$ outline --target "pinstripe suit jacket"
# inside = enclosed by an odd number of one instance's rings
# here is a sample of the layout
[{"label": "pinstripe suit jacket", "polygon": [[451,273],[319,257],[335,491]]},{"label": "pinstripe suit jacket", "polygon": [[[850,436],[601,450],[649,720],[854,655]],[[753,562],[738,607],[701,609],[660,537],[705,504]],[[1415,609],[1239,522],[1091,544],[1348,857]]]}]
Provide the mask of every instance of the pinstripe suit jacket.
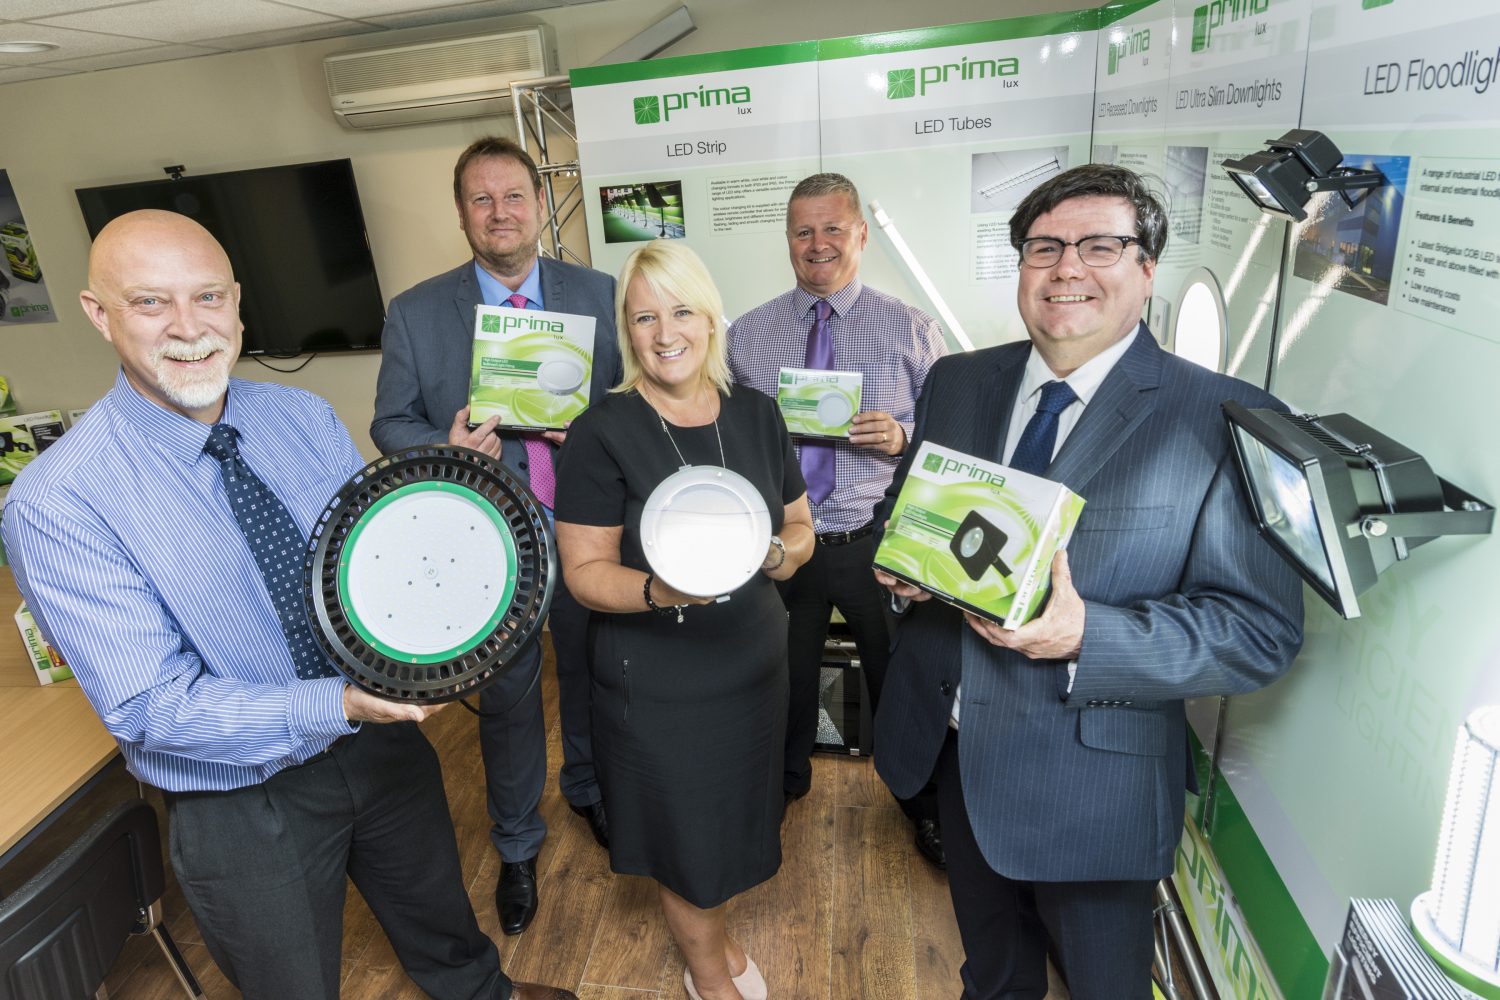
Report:
[{"label": "pinstripe suit jacket", "polygon": [[[1145,327],[1102,384],[1046,473],[1088,500],[1068,550],[1074,583],[1086,605],[1085,633],[1071,692],[1064,662],[1032,660],[986,642],[964,623],[958,610],[935,600],[917,603],[897,628],[876,727],[876,767],[897,796],[913,796],[932,775],[959,682],[963,697],[959,747],[964,796],[978,843],[992,869],[1011,878],[1036,881],[1155,879],[1168,875],[1181,830],[1189,767],[1183,698],[1243,693],[1268,684],[1287,669],[1301,644],[1301,587],[1297,577],[1259,536],[1240,490],[1220,401],[1231,398],[1251,407],[1284,407],[1266,392],[1162,352]],[[887,513],[923,440],[999,461],[1030,345],[1023,342],[941,359],[932,370],[917,408],[916,429],[886,500]]]},{"label": "pinstripe suit jacket", "polygon": [[[370,430],[372,441],[384,453],[446,442],[455,413],[469,402],[473,341],[474,310],[483,300],[471,261],[422,282],[392,299],[382,337],[382,359],[378,377],[374,416]],[[538,260],[545,309],[549,311],[592,316],[596,319],[590,400],[595,403],[622,380],[622,370],[614,319],[615,279],[604,273],[542,256]],[[502,433],[502,462],[524,482],[529,482],[527,453],[521,437],[515,432]]]}]

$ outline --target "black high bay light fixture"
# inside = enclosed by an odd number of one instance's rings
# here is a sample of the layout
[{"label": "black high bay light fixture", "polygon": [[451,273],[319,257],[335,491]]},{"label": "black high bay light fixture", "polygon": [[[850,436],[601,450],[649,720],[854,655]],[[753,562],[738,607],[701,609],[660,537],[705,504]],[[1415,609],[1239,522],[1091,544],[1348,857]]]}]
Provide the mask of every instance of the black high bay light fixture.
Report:
[{"label": "black high bay light fixture", "polygon": [[1387,183],[1380,170],[1340,166],[1343,157],[1337,146],[1324,134],[1314,130],[1292,129],[1278,139],[1265,141],[1269,150],[1252,153],[1242,158],[1225,160],[1223,166],[1238,186],[1266,214],[1296,222],[1308,217],[1304,207],[1314,193],[1336,190],[1349,207],[1353,207],[1372,190]]}]

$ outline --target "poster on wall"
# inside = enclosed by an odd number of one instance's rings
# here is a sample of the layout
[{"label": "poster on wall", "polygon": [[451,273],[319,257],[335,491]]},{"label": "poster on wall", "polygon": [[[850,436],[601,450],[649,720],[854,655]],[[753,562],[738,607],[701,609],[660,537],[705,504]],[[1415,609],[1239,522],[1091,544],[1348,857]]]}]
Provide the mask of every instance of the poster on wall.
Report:
[{"label": "poster on wall", "polygon": [[[983,347],[1026,337],[1015,305],[1019,259],[1010,242],[1009,218],[1025,195],[1048,178],[1088,160],[1098,11],[990,21],[822,41],[817,65],[823,169],[847,174],[860,189],[871,230],[862,272],[865,282],[938,315],[954,347]],[[869,208],[874,203],[884,211],[878,218]]]},{"label": "poster on wall", "polygon": [[[1351,207],[1334,193],[1314,197],[1306,221],[1293,226],[1271,389],[1294,408],[1320,413],[1347,412],[1422,455],[1435,473],[1491,501],[1500,493],[1500,464],[1489,430],[1500,423],[1500,324],[1500,25],[1500,14],[1488,0],[1366,3],[1314,0],[1301,128],[1322,131],[1340,147],[1344,165],[1380,170],[1386,182]],[[1430,882],[1455,735],[1470,709],[1500,702],[1500,628],[1485,610],[1495,602],[1500,535],[1473,539],[1437,539],[1390,568],[1360,599],[1363,617],[1347,622],[1309,591],[1303,653],[1289,676],[1273,688],[1230,702],[1223,766],[1267,856],[1325,954],[1338,941],[1350,897],[1390,897],[1404,909]],[[1308,776],[1308,760],[1336,782]]]},{"label": "poster on wall", "polygon": [[57,321],[46,289],[41,263],[38,257],[16,195],[5,169],[0,169],[0,325]]},{"label": "poster on wall", "polygon": [[[1154,310],[1167,319],[1164,340],[1170,349],[1259,386],[1266,382],[1285,229],[1284,223],[1263,214],[1241,193],[1222,168],[1222,161],[1264,149],[1265,140],[1276,138],[1298,125],[1309,34],[1309,0],[1261,0],[1247,3],[1175,3],[1168,35],[1172,39],[1166,113],[1159,167],[1170,218],[1168,244],[1156,273]],[[1194,285],[1206,286],[1210,299],[1222,300],[1225,331],[1222,340],[1214,326],[1215,310],[1182,312]]]},{"label": "poster on wall", "polygon": [[[1158,0],[1101,28],[1097,54],[1091,162],[1123,166],[1139,174],[1158,196],[1165,196],[1165,152],[1164,129],[1169,99],[1173,3],[1169,0]],[[1167,345],[1172,331],[1173,305],[1171,291],[1157,285],[1147,309],[1147,325],[1160,344]]]},{"label": "poster on wall", "polygon": [[704,259],[723,296],[728,317],[733,318],[791,286],[785,235],[785,203],[797,181],[819,169],[817,103],[809,98],[817,86],[815,41],[575,70],[571,74],[590,246],[594,267],[616,274],[631,250],[655,238],[682,239]]}]

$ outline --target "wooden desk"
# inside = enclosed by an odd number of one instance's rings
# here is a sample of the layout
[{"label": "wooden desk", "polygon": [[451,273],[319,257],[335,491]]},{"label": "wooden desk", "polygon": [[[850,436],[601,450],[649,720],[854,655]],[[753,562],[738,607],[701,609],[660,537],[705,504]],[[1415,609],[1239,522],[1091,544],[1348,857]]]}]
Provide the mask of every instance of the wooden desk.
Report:
[{"label": "wooden desk", "polygon": [[35,829],[49,822],[53,814],[118,756],[118,748],[74,680],[43,686],[38,683],[12,617],[21,600],[9,567],[0,570],[0,721],[0,860],[4,858]]}]

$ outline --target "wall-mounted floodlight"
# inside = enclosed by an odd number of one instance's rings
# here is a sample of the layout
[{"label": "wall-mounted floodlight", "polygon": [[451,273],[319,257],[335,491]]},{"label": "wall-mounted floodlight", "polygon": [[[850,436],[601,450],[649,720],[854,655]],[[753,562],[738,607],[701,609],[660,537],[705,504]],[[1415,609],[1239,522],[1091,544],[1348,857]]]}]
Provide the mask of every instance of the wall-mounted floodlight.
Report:
[{"label": "wall-mounted floodlight", "polygon": [[1491,533],[1495,508],[1435,475],[1423,457],[1346,414],[1292,415],[1269,409],[1249,409],[1229,400],[1222,404],[1251,508],[1261,533],[1319,595],[1348,620],[1360,616],[1358,595],[1373,586],[1379,574],[1397,561],[1407,558],[1411,549],[1441,535]]},{"label": "wall-mounted floodlight", "polygon": [[1352,209],[1371,190],[1386,183],[1386,177],[1377,169],[1341,167],[1342,153],[1325,134],[1312,130],[1294,129],[1275,140],[1265,140],[1269,150],[1250,154],[1242,158],[1225,160],[1222,166],[1245,194],[1267,214],[1297,222],[1308,217],[1304,207],[1314,193],[1336,190]]}]

